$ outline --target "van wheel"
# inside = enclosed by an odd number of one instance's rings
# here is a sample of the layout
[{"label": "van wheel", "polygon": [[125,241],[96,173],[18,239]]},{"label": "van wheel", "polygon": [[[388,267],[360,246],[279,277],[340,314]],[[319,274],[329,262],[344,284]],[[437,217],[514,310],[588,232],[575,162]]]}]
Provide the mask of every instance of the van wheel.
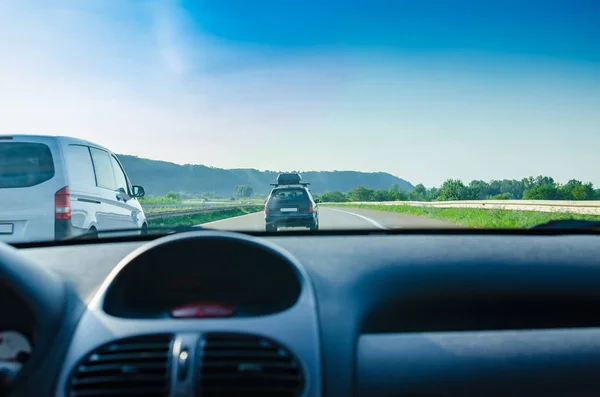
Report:
[{"label": "van wheel", "polygon": [[95,227],[91,227],[89,230],[88,234],[90,239],[97,239],[98,237],[98,232],[96,228]]},{"label": "van wheel", "polygon": [[148,233],[147,226],[148,225],[144,223],[141,228],[141,235],[147,235]]},{"label": "van wheel", "polygon": [[319,226],[317,222],[314,222],[314,223],[310,225],[309,229],[312,231],[317,231],[319,230]]},{"label": "van wheel", "polygon": [[273,225],[266,225],[266,231],[269,232],[277,232],[277,226]]}]

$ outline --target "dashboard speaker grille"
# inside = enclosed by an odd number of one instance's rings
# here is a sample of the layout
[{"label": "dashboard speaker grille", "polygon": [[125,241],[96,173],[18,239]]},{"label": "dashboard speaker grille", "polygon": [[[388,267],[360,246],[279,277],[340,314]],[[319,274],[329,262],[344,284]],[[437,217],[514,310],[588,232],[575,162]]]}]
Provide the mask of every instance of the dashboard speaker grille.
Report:
[{"label": "dashboard speaker grille", "polygon": [[244,396],[295,397],[300,395],[304,388],[304,380],[302,368],[293,355],[283,346],[269,339],[254,335],[214,333],[207,334],[201,342],[200,356],[201,364],[198,388],[199,395],[203,397],[228,396]]},{"label": "dashboard speaker grille", "polygon": [[71,375],[67,394],[72,397],[131,396],[165,397],[169,395],[170,361],[173,335],[151,335],[122,339],[114,341],[95,350],[86,356],[74,370]]}]

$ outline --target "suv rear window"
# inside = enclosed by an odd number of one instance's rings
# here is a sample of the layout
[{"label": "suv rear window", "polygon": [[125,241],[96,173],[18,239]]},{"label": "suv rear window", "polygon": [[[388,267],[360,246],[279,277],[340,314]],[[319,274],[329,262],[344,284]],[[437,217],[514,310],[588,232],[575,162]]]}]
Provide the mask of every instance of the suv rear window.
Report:
[{"label": "suv rear window", "polygon": [[0,188],[18,188],[35,186],[48,180],[54,177],[55,171],[52,154],[50,149],[46,144],[36,143],[2,142],[0,145]]},{"label": "suv rear window", "polygon": [[308,196],[307,192],[303,189],[275,189],[271,195],[271,199],[276,200],[304,201],[308,200]]}]

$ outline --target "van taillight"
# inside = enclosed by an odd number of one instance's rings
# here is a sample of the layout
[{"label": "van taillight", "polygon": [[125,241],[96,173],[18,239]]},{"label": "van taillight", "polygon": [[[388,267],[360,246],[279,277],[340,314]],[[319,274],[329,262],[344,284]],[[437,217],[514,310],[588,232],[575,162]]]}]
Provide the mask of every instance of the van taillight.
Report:
[{"label": "van taillight", "polygon": [[55,220],[67,220],[71,219],[71,211],[70,202],[69,191],[68,187],[64,187],[55,193]]},{"label": "van taillight", "polygon": [[309,201],[309,213],[313,213],[314,212],[313,203],[312,201]]},{"label": "van taillight", "polygon": [[265,204],[264,210],[265,214],[269,214],[268,204],[268,200]]}]

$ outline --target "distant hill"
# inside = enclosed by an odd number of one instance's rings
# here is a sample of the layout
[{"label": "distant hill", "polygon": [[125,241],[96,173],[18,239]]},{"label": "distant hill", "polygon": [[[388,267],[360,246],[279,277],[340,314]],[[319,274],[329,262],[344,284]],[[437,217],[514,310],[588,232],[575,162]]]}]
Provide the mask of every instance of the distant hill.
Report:
[{"label": "distant hill", "polygon": [[[170,191],[190,193],[194,194],[212,192],[216,194],[228,196],[233,194],[235,186],[245,184],[251,186],[256,193],[268,193],[270,189],[269,183],[274,183],[278,172],[272,171],[261,171],[254,169],[224,169],[209,167],[202,165],[182,165],[125,155],[118,155],[132,183],[142,185],[149,196],[162,196]],[[311,183],[310,189],[317,195],[326,191],[338,191],[347,192],[360,185],[376,189],[388,189],[390,185],[397,184],[400,189],[410,191],[414,187],[408,182],[385,172],[370,173],[351,171],[312,171],[302,173],[303,181]]]}]

